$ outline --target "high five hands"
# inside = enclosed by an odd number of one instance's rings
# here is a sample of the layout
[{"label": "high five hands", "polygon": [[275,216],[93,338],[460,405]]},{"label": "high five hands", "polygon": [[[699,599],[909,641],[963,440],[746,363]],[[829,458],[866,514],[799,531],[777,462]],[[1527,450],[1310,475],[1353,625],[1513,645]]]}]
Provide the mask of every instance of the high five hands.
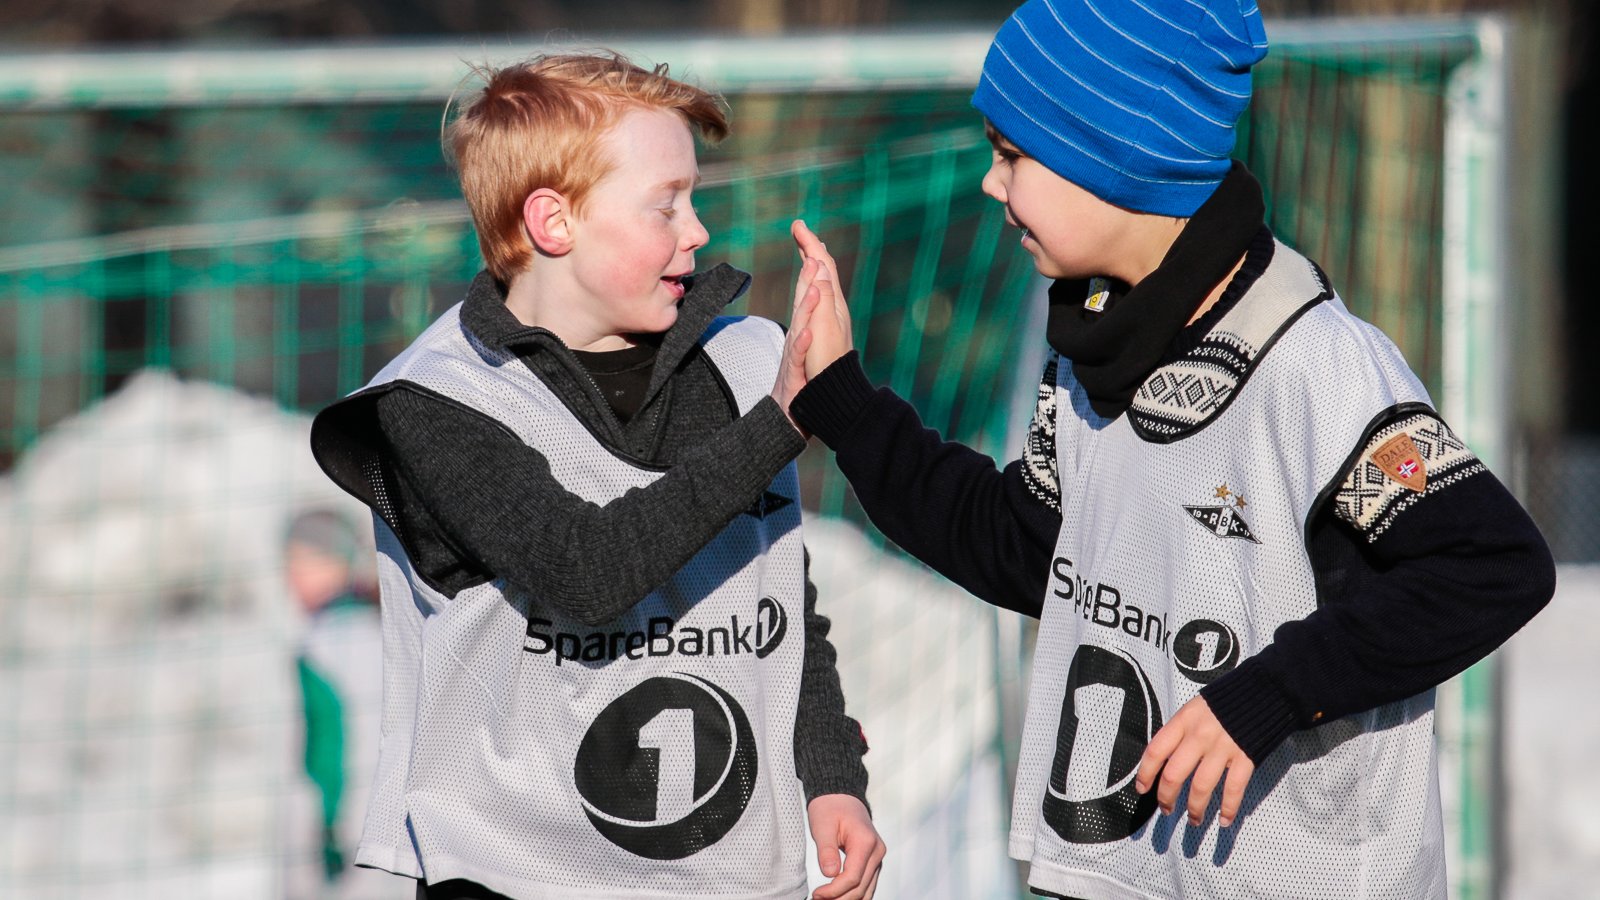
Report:
[{"label": "high five hands", "polygon": [[808,381],[852,349],[851,321],[838,276],[837,266],[823,242],[800,220],[795,220],[790,229],[803,262],[795,290],[795,299],[779,374],[772,395],[787,415],[793,398]]}]

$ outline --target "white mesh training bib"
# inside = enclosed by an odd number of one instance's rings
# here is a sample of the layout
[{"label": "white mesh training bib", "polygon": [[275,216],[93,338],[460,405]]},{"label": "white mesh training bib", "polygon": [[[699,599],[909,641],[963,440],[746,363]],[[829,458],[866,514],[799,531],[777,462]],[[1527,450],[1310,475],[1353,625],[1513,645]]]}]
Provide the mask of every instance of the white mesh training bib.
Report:
[{"label": "white mesh training bib", "polygon": [[[791,463],[754,507],[738,517],[671,579],[615,621],[594,628],[563,618],[542,601],[496,580],[445,598],[418,577],[395,534],[376,517],[385,623],[385,726],[377,784],[357,862],[434,882],[463,877],[516,898],[796,898],[806,894],[804,794],[794,771],[793,736],[804,642],[801,518],[796,470]],[[556,478],[572,492],[602,505],[664,474],[626,461],[607,450],[515,355],[480,344],[459,324],[458,307],[445,314],[368,386],[403,380],[495,418],[546,457]],[[744,413],[771,389],[783,340],[777,325],[763,320],[723,318],[714,323],[703,346]]]},{"label": "white mesh training bib", "polygon": [[1376,416],[1399,403],[1427,398],[1387,337],[1349,315],[1308,261],[1279,244],[1266,272],[1194,353],[1150,376],[1127,414],[1110,421],[1094,414],[1069,364],[1058,365],[1056,439],[1063,521],[1050,573],[1031,684],[1013,812],[1012,856],[1031,861],[1031,886],[1079,898],[1393,898],[1444,897],[1442,832],[1433,757],[1432,692],[1294,734],[1257,768],[1235,826],[1220,830],[1215,819],[1220,789],[1200,827],[1187,826],[1184,796],[1166,817],[1132,785],[1140,757],[1154,732],[1199,691],[1271,642],[1277,626],[1313,612],[1318,601],[1303,531],[1323,488],[1334,481]]}]

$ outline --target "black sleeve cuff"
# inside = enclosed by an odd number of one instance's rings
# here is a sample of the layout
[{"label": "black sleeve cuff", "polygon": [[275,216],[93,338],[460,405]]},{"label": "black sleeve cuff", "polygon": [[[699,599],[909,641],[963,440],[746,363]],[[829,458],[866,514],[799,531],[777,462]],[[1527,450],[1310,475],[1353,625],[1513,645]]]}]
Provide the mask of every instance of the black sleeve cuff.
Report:
[{"label": "black sleeve cuff", "polygon": [[853,350],[831,364],[808,383],[791,401],[790,412],[796,422],[833,448],[865,409],[876,390],[861,367],[859,353]]},{"label": "black sleeve cuff", "polygon": [[1289,697],[1264,668],[1251,658],[1217,681],[1203,688],[1200,693],[1219,722],[1234,741],[1256,765],[1260,765],[1284,740],[1301,727],[1300,718]]}]

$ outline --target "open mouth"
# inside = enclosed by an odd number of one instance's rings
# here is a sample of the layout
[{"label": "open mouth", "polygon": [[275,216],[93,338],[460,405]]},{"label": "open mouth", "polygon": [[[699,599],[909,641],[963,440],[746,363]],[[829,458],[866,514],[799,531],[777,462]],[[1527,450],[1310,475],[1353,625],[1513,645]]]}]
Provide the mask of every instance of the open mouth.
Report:
[{"label": "open mouth", "polygon": [[1021,231],[1021,239],[1025,240],[1032,236],[1030,228],[1019,221],[1015,216],[1011,214],[1009,207],[1007,207],[1007,212],[1006,219],[1007,223],[1017,228]]},{"label": "open mouth", "polygon": [[674,295],[681,298],[685,291],[685,287],[684,280],[687,275],[671,275],[664,276],[660,279]]}]

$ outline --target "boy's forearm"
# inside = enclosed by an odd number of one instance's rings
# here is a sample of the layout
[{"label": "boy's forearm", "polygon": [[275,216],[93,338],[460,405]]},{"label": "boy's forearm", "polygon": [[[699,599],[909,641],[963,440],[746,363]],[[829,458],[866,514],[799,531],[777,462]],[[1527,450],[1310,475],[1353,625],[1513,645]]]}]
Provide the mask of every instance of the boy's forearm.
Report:
[{"label": "boy's forearm", "polygon": [[790,411],[797,421],[836,451],[838,463],[872,521],[889,538],[940,573],[987,602],[1037,618],[1041,612],[1050,559],[1060,525],[1060,515],[1032,495],[1024,484],[1019,462],[997,472],[992,459],[924,427],[913,407],[887,389],[874,389],[862,371],[857,354],[851,353],[829,366],[796,397]]},{"label": "boy's forearm", "polygon": [[1403,699],[1438,685],[1489,654],[1539,612],[1554,591],[1554,567],[1543,538],[1517,502],[1494,477],[1484,471],[1436,493],[1399,516],[1377,540],[1362,550],[1348,530],[1319,538],[1326,595],[1311,616],[1279,627],[1270,646],[1201,692],[1233,739],[1258,763],[1293,731]]},{"label": "boy's forearm", "polygon": [[868,749],[859,722],[846,714],[846,705],[837,668],[837,652],[827,637],[832,623],[816,611],[817,591],[809,576],[809,553],[805,589],[805,640],[800,690],[794,733],[794,753],[796,773],[802,783],[807,802],[826,794],[848,794],[866,802],[868,775],[862,758]]},{"label": "boy's forearm", "polygon": [[677,571],[734,518],[753,503],[805,444],[770,398],[685,455],[658,480],[603,506],[579,498],[556,481],[546,458],[485,417],[436,399],[399,389],[379,401],[379,420],[394,450],[400,474],[457,548],[486,570],[533,594],[562,614],[592,626],[614,620]]}]

